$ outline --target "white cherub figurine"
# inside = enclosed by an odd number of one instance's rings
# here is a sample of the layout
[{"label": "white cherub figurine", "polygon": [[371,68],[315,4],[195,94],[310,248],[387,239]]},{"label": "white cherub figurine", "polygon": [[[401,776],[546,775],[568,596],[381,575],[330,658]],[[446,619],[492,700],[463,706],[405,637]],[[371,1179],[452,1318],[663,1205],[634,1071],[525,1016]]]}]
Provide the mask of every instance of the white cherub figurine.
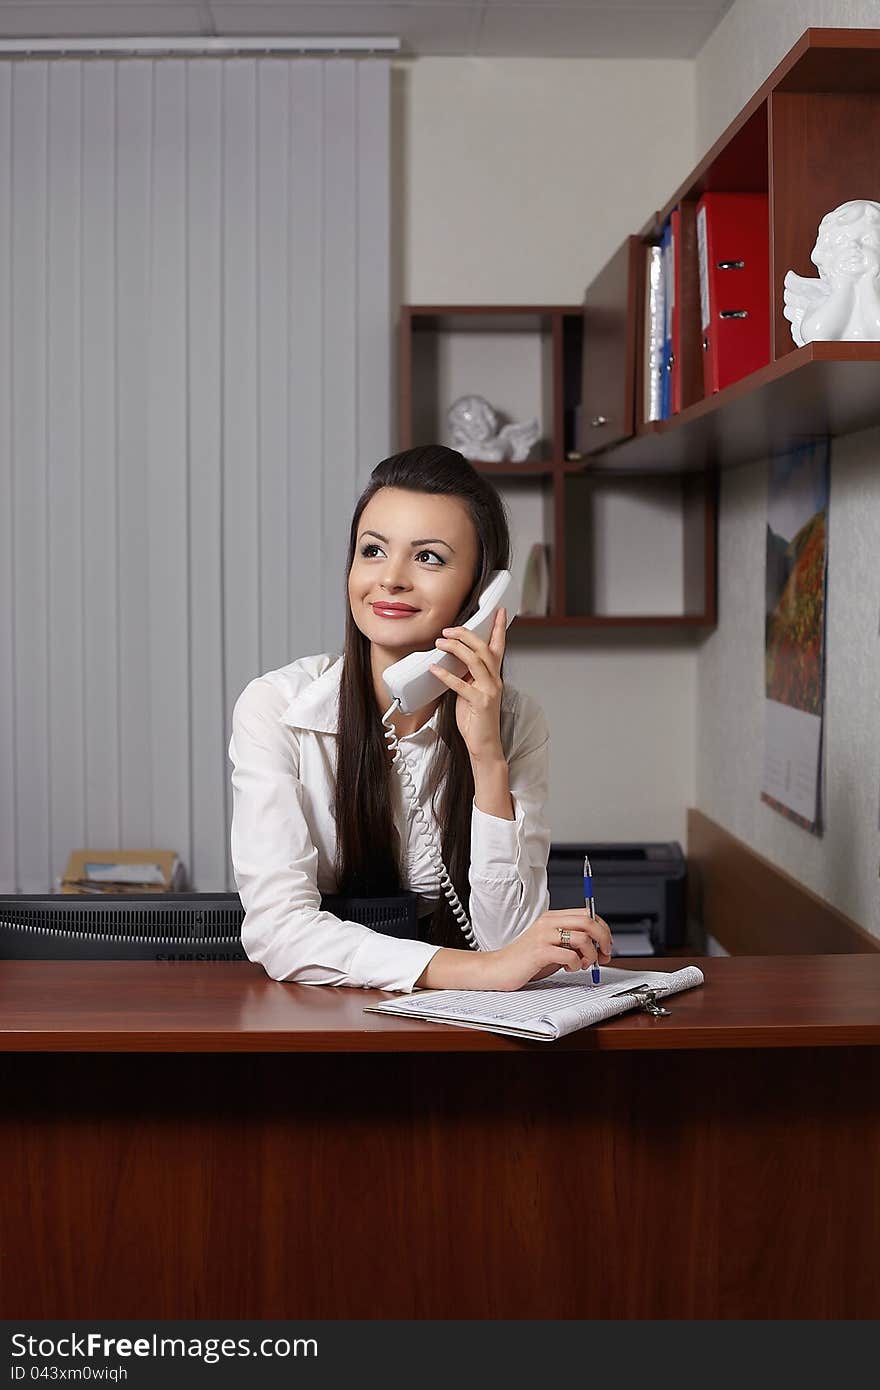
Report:
[{"label": "white cherub figurine", "polygon": [[524,423],[510,423],[497,431],[497,415],[490,403],[480,396],[471,395],[457,398],[446,414],[454,446],[469,459],[484,461],[501,461],[508,457],[515,462],[525,462],[531,448],[538,438],[540,427],[536,417]]},{"label": "white cherub figurine", "polygon": [[854,341],[880,341],[880,202],[853,199],[822,217],[811,259],[819,271],[819,280],[803,277],[789,269],[784,278],[784,316],[790,321],[793,338],[798,347],[815,340]]}]

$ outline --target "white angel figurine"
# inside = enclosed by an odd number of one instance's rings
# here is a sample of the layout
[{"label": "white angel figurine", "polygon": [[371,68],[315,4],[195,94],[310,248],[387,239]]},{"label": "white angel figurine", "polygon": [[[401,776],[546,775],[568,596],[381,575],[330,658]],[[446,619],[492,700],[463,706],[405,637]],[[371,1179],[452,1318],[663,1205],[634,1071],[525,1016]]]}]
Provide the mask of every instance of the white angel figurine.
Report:
[{"label": "white angel figurine", "polygon": [[784,278],[784,316],[790,321],[793,340],[800,347],[814,340],[854,341],[880,341],[880,203],[866,200],[854,200],[844,203],[824,216],[819,225],[817,240],[810,258],[819,270],[819,280],[803,277],[789,269]]},{"label": "white angel figurine", "polygon": [[530,450],[537,440],[539,435],[540,429],[537,418],[533,418],[529,421],[517,423],[513,422],[503,426],[499,432],[499,439],[504,443],[506,454],[512,462],[523,462],[527,460]]},{"label": "white angel figurine", "polygon": [[471,395],[458,398],[448,410],[447,418],[454,446],[469,459],[483,461],[501,461],[508,457],[515,462],[525,461],[540,432],[539,421],[535,418],[523,423],[510,423],[497,430],[498,417],[490,403],[483,397]]}]

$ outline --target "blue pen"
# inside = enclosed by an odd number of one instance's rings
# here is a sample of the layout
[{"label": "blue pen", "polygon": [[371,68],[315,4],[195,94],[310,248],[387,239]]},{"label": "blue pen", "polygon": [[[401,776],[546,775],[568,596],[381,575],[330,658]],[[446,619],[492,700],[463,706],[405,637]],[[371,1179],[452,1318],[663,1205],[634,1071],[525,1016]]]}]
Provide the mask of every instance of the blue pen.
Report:
[{"label": "blue pen", "polygon": [[[584,890],[585,904],[592,920],[596,918],[592,884],[592,873],[589,858],[585,854],[583,869]],[[600,984],[601,980],[599,965],[597,960],[591,967],[591,980],[594,985]]]}]

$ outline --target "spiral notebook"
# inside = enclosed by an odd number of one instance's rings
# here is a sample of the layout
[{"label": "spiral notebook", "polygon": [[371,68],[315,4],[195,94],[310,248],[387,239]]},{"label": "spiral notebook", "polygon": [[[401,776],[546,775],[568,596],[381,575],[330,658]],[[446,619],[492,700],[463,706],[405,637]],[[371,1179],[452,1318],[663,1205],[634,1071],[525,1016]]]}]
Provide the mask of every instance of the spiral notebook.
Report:
[{"label": "spiral notebook", "polygon": [[673,972],[645,972],[602,966],[600,983],[593,986],[586,971],[586,981],[562,971],[515,991],[445,990],[425,990],[366,1007],[365,1011],[422,1019],[427,1021],[481,1029],[525,1039],[551,1041],[582,1028],[609,1019],[636,1007],[659,1013],[667,996],[704,984],[704,976],[697,967],[689,966]]}]

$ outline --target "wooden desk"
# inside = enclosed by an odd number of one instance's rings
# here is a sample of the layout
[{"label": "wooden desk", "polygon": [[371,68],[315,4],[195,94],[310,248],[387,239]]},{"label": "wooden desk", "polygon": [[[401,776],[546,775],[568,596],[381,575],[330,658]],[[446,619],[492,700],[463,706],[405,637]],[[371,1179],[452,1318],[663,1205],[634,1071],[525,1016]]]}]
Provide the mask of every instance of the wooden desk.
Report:
[{"label": "wooden desk", "polygon": [[880,1315],[880,955],[700,959],[707,985],[672,1000],[667,1020],[635,1013],[554,1043],[525,1043],[475,1031],[363,1014],[377,993],[278,984],[250,963],[0,962],[0,1170],[4,1176],[0,1315],[6,1318],[872,1318]]}]

